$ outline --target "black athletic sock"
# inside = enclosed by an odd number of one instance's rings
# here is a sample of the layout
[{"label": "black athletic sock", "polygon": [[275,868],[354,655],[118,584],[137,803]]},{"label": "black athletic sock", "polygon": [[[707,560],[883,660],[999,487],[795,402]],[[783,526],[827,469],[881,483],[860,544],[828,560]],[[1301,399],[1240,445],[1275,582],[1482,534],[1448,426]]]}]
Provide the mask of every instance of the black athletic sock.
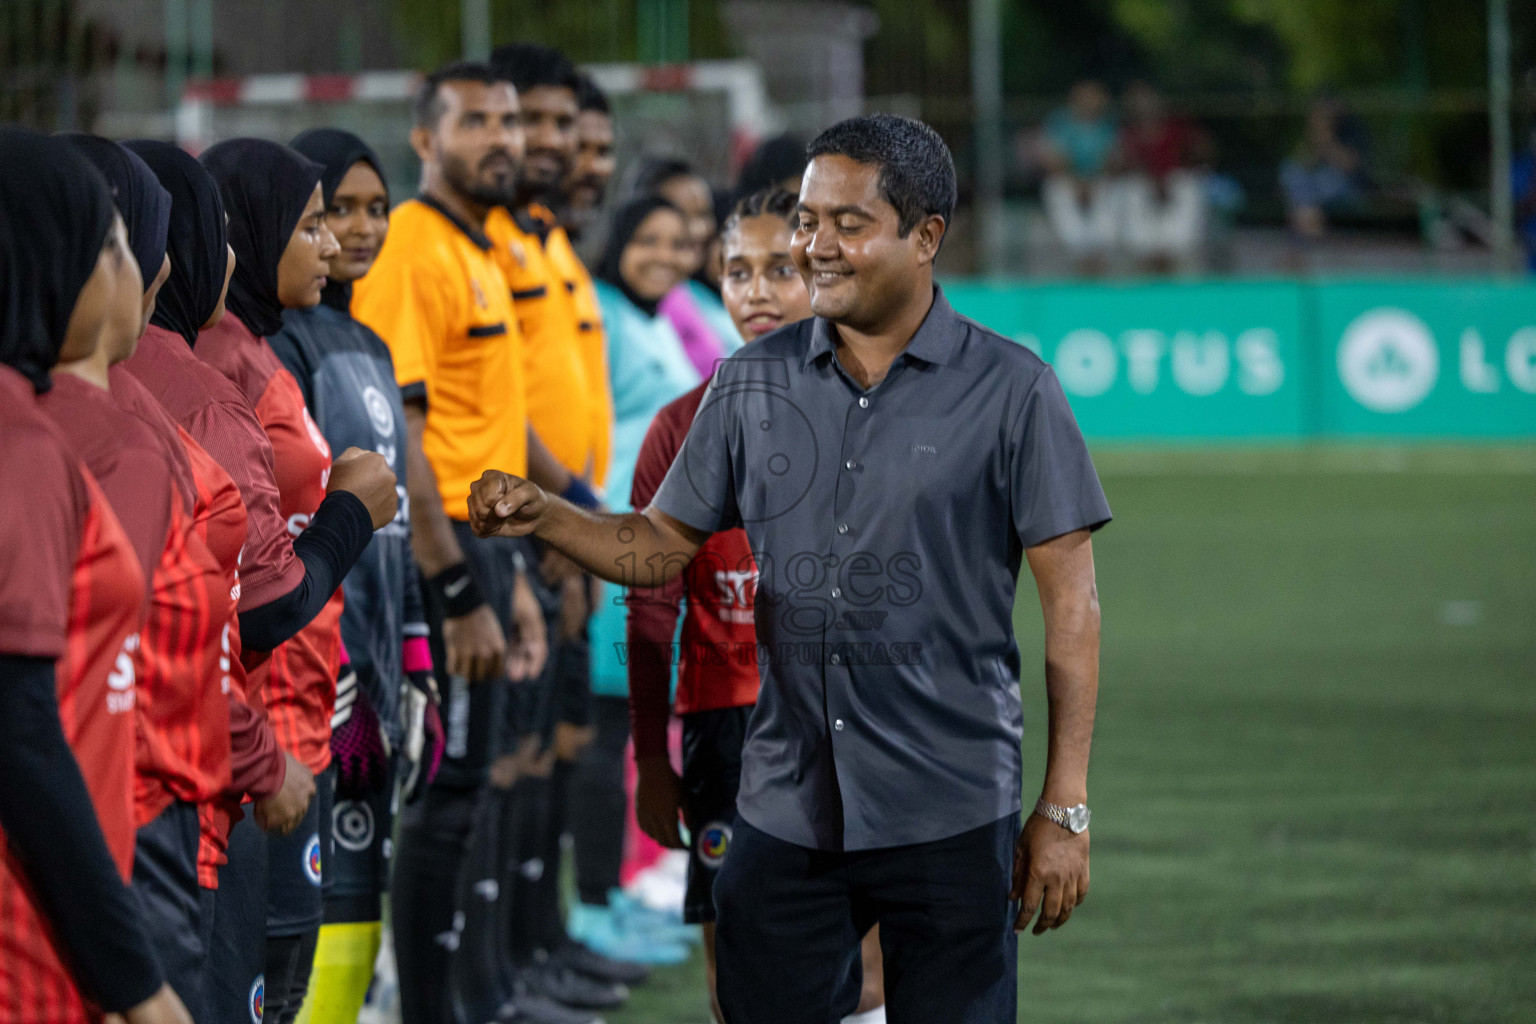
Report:
[{"label": "black athletic sock", "polygon": [[297,1017],[307,991],[318,940],[318,928],[295,935],[267,936],[263,1018],[264,1024],[291,1024]]},{"label": "black athletic sock", "polygon": [[539,892],[546,877],[554,878],[554,866],[545,855],[545,834],[548,828],[548,810],[550,799],[551,781],[548,777],[523,779],[526,794],[519,809],[525,824],[518,846],[519,854],[513,879],[516,913],[511,916],[511,952],[514,961],[522,965],[534,961],[543,946],[539,939],[537,910]]},{"label": "black athletic sock", "polygon": [[403,812],[391,883],[391,918],[398,972],[402,1020],[408,1024],[455,1024],[446,983],[455,952],[462,945],[463,917],[456,904],[457,886],[466,848],[474,802],[474,791],[433,785],[417,804],[407,805]]},{"label": "black athletic sock", "polygon": [[472,827],[457,886],[457,901],[464,918],[459,947],[452,961],[449,982],[456,1011],[463,1024],[480,1024],[495,1019],[498,1009],[512,994],[504,988],[501,967],[502,942],[498,933],[504,903],[513,895],[501,885],[504,793],[487,785],[476,797]]},{"label": "black athletic sock", "polygon": [[567,824],[567,810],[576,766],[574,762],[556,760],[550,781],[547,805],[543,818],[539,855],[544,865],[544,875],[535,887],[532,910],[535,941],[544,949],[555,951],[567,943],[568,936],[561,908],[562,878],[564,867],[562,840]]},{"label": "black athletic sock", "polygon": [[599,697],[594,700],[595,739],[582,753],[572,780],[570,808],[570,829],[573,837],[579,899],[588,904],[607,905],[609,889],[619,887],[623,858],[627,804],[624,782],[624,755],[629,736],[629,708],[625,698]]}]

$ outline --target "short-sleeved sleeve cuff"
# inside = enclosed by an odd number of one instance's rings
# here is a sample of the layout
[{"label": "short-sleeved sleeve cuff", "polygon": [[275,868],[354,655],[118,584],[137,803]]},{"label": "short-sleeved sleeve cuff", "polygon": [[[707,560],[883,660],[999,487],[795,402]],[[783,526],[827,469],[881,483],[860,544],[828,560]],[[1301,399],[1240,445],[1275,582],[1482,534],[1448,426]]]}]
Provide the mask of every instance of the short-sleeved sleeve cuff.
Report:
[{"label": "short-sleeved sleeve cuff", "polygon": [[1097,530],[1111,520],[1112,515],[1080,429],[1054,373],[1047,368],[1026,396],[1018,421],[1010,483],[1015,529],[1024,547],[1032,547],[1056,537],[1083,529]]}]

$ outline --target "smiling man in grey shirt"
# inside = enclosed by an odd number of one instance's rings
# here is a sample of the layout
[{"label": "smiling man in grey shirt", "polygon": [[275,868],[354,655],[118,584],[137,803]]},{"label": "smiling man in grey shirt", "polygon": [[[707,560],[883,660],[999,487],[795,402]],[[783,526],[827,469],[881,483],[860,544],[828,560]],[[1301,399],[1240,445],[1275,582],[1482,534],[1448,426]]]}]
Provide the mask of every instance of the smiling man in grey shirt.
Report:
[{"label": "smiling man in grey shirt", "polygon": [[[597,574],[631,585],[657,586],[677,573],[711,532],[744,525],[759,565],[756,623],[763,688],[747,737],[734,838],[716,887],[720,1003],[730,1024],[836,1021],[853,1007],[859,935],[880,923],[889,1019],[895,1022],[1002,1022],[1016,1019],[1016,934],[1039,912],[1035,933],[1063,924],[1088,890],[1086,776],[1096,694],[1099,620],[1089,534],[1111,516],[1075,420],[1051,369],[1026,349],[954,313],[931,275],[956,200],[953,164],[941,139],[920,121],[876,115],[834,125],[811,145],[793,248],[817,316],[764,337],[721,364],[674,466],[647,510],[611,515],[578,510],[521,479],[490,471],[473,487],[470,518],[480,533],[534,534]],[[1046,628],[1049,753],[1041,799],[1021,829],[1019,657],[1011,624],[1017,576],[1026,558],[1038,587]]]}]

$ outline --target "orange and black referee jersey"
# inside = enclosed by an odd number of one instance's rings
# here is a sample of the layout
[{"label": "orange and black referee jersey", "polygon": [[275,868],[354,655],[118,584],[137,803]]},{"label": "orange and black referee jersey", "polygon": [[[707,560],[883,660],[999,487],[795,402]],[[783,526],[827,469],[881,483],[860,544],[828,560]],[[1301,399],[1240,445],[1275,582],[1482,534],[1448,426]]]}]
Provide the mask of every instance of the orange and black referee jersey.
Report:
[{"label": "orange and black referee jersey", "polygon": [[386,243],[370,272],[354,284],[352,315],[377,333],[390,348],[403,398],[427,403],[423,449],[434,470],[445,511],[452,518],[466,522],[469,487],[487,468],[527,476],[527,409],[521,334],[514,314],[507,281],[492,252],[493,245],[480,228],[464,222],[426,196],[404,202],[393,210]]},{"label": "orange and black referee jersey", "polygon": [[492,242],[494,254],[507,279],[514,311],[523,339],[524,370],[529,419],[539,439],[571,473],[590,479],[595,461],[593,396],[571,296],[562,279],[549,264],[544,247],[545,225],[522,210],[514,214],[498,206],[488,216],[484,230]]},{"label": "orange and black referee jersey", "polygon": [[587,373],[590,401],[588,412],[592,426],[593,462],[593,482],[600,486],[605,482],[611,454],[613,419],[612,393],[609,378],[605,333],[600,308],[592,278],[577,254],[565,229],[556,225],[553,215],[536,206],[531,212],[549,227],[545,240],[545,253],[550,267],[563,283],[570,302],[568,313],[574,320]]}]

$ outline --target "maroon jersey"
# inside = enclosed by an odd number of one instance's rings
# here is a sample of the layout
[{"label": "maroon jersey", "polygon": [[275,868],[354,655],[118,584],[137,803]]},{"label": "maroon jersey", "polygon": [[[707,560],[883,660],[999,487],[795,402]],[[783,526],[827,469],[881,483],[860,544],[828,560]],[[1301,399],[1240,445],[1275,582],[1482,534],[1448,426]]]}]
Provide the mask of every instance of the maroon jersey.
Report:
[{"label": "maroon jersey", "polygon": [[[56,658],[56,678],[62,730],[78,762],[111,855],[125,882],[131,874],[135,832],[132,804],[138,630],[145,608],[145,581],[130,542],[99,487],[38,408],[29,382],[8,368],[0,367],[0,482],[0,532],[0,647],[5,653]],[[0,1019],[70,1024],[99,1020],[100,1014],[79,995],[49,924],[36,909],[25,875],[0,836]]]},{"label": "maroon jersey", "polygon": [[[247,514],[247,535],[240,561],[240,607],[247,609],[259,607],[294,590],[303,581],[304,566],[294,553],[279,506],[270,445],[251,406],[230,382],[196,356],[180,336],[151,324],[140,341],[136,354],[122,365],[139,379],[173,417],[237,483]],[[210,537],[210,549],[217,547]]]},{"label": "maroon jersey", "polygon": [[[325,497],[331,463],[330,447],[309,413],[297,383],[264,339],[252,334],[236,316],[228,313],[215,328],[200,333],[195,354],[234,382],[254,409],[271,445],[281,510],[291,536],[300,534]],[[342,592],[339,587],[316,617],[249,674],[251,685],[260,687],[265,708],[279,744],[317,774],[330,764],[330,723],[335,701],[335,682],[339,663]]]},{"label": "maroon jersey", "polygon": [[[141,638],[141,665],[138,708],[141,725],[135,785],[136,816],[140,825],[147,824],[174,799],[200,804],[224,793],[230,782],[229,698],[232,662],[230,640],[233,607],[230,582],[198,532],[199,493],[186,446],[196,447],[133,375],[116,366],[110,373],[113,401],[148,427],[164,450],[180,500],[173,503],[165,546],[152,572],[150,610]],[[242,535],[244,514],[232,481],[224,475],[239,511]]]},{"label": "maroon jersey", "polygon": [[[181,336],[151,324],[133,357],[121,365],[139,379],[195,444],[186,447],[199,494],[198,533],[224,573],[232,602],[247,608],[259,607],[289,592],[303,582],[304,566],[294,553],[279,508],[270,446],[249,404],[229,380],[196,357]],[[231,609],[228,637],[231,654],[230,726],[232,779],[224,800],[199,806],[203,840],[199,853],[200,882],[207,888],[215,888],[230,823],[238,817],[242,794],[269,795],[281,785],[285,765],[261,708],[259,688],[247,686],[241,666],[237,618]],[[232,482],[239,497],[229,491]]]},{"label": "maroon jersey", "polygon": [[[753,615],[757,569],[745,531],[738,528],[712,535],[697,552],[687,568],[667,586],[653,590],[636,590],[629,600],[630,684],[636,756],[666,754],[667,700],[671,679],[670,660],[654,657],[657,650],[669,650],[675,633],[679,601],[686,599],[678,662],[678,684],[675,701],[677,714],[756,704],[760,684]],[[681,447],[707,388],[707,380],[661,409],[649,428],[638,456],[632,486],[631,505],[641,510],[650,503]]]}]

